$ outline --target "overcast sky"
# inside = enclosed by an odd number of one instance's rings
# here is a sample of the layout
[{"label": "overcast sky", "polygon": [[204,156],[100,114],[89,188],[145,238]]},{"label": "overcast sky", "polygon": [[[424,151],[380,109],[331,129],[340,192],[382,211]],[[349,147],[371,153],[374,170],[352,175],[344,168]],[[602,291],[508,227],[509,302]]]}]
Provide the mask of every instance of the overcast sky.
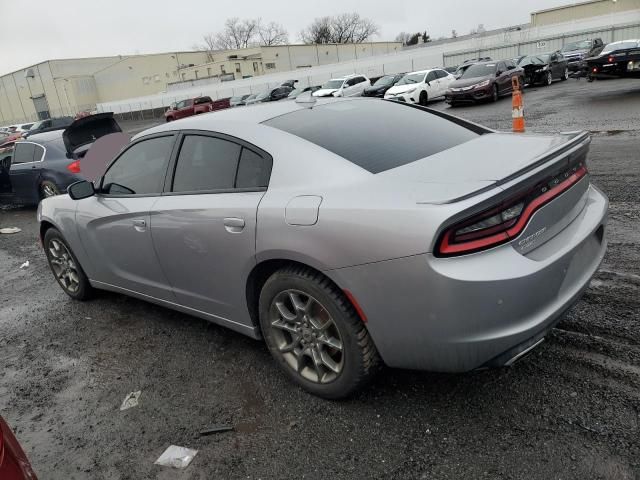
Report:
[{"label": "overcast sky", "polygon": [[307,0],[43,0],[18,1],[0,0],[0,75],[49,59],[117,55],[188,50],[201,40],[202,35],[220,30],[226,18],[235,16],[255,18],[282,23],[288,31],[290,43],[298,43],[298,32],[316,17],[354,11],[375,21],[381,27],[381,34],[375,40],[392,40],[401,31],[427,31],[433,38],[450,35],[452,28],[462,35],[481,24],[488,29],[529,22],[529,12],[573,2],[570,0],[368,0],[324,0],[320,2]]}]

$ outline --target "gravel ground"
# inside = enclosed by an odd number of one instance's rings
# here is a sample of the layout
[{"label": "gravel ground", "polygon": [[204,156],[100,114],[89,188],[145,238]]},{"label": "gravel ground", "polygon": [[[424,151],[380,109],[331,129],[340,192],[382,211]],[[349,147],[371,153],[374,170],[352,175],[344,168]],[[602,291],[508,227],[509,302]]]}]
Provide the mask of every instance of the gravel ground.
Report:
[{"label": "gravel ground", "polygon": [[[198,319],[115,294],[104,293],[91,302],[81,303],[68,299],[54,281],[38,243],[34,209],[0,208],[0,224],[22,227],[21,234],[0,236],[0,268],[3,288],[0,292],[0,413],[13,426],[41,479],[225,479],[229,478],[382,479],[502,478],[523,479],[640,479],[640,165],[640,82],[632,79],[588,83],[572,80],[525,91],[524,102],[528,130],[549,132],[586,129],[594,132],[589,164],[593,179],[610,197],[609,253],[586,294],[539,348],[516,366],[455,376],[385,369],[371,386],[350,400],[335,403],[316,398],[291,385],[276,369],[263,344]],[[495,104],[451,109],[440,101],[431,105],[495,128],[510,129],[510,100],[504,99]],[[153,462],[170,443],[200,450],[184,472],[155,466]],[[118,409],[126,393],[141,389],[140,406],[122,412]],[[232,424],[236,431],[201,437],[197,432],[213,424]],[[140,130],[140,125],[123,125],[128,130]],[[31,261],[27,269],[18,269],[25,260]]]}]

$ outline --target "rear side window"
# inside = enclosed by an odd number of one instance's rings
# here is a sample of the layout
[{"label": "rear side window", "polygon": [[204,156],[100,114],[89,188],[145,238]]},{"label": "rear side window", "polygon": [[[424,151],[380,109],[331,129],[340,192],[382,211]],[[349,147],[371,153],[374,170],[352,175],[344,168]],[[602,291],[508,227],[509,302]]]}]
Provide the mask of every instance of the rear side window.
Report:
[{"label": "rear side window", "polygon": [[188,135],[184,139],[177,162],[173,184],[172,192],[185,192],[202,191],[234,188],[236,172],[241,149],[241,145],[222,139],[213,137],[194,135]]},{"label": "rear side window", "polygon": [[243,147],[238,168],[236,183],[236,188],[265,188],[268,186],[271,170],[271,159],[266,159],[249,149]]},{"label": "rear side window", "polygon": [[174,142],[174,136],[165,136],[142,141],[135,144],[125,151],[109,168],[103,179],[101,192],[112,195],[127,195],[140,194],[149,195],[158,194],[162,192],[169,159]]},{"label": "rear side window", "polygon": [[33,161],[37,162],[43,160],[43,155],[44,157],[45,150],[42,146],[38,145],[34,145],[34,152]]},{"label": "rear side window", "polygon": [[36,145],[32,143],[27,143],[17,142],[14,148],[14,153],[12,161],[12,164],[18,164],[32,162],[34,161],[35,149]]},{"label": "rear side window", "polygon": [[336,154],[374,174],[398,167],[429,156],[476,138],[479,134],[463,126],[425,110],[393,101],[367,101],[353,100],[301,109],[263,122],[263,124],[279,129],[302,138]]}]

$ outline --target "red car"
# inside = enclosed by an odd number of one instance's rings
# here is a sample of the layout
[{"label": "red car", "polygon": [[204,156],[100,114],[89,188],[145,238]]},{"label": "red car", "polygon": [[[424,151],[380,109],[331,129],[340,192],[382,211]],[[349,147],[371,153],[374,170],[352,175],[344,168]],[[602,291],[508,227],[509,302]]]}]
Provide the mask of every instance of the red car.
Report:
[{"label": "red car", "polygon": [[221,99],[213,101],[208,95],[194,98],[180,101],[171,105],[164,115],[167,122],[199,114],[227,108],[230,107],[230,98]]},{"label": "red car", "polygon": [[25,454],[7,423],[0,416],[0,480],[38,480]]}]

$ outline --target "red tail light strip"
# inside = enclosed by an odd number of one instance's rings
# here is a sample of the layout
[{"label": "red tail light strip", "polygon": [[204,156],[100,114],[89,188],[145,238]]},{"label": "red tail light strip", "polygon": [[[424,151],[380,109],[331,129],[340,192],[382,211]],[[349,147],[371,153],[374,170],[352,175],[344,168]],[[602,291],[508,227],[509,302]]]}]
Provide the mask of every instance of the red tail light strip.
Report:
[{"label": "red tail light strip", "polygon": [[455,227],[447,230],[442,239],[439,249],[439,253],[445,255],[453,255],[464,252],[467,253],[503,243],[515,238],[520,234],[533,214],[544,205],[567,190],[587,174],[587,168],[583,165],[575,172],[560,183],[543,194],[535,198],[526,206],[515,224],[507,230],[500,233],[472,241],[457,243],[451,243],[451,236],[454,231]]}]

